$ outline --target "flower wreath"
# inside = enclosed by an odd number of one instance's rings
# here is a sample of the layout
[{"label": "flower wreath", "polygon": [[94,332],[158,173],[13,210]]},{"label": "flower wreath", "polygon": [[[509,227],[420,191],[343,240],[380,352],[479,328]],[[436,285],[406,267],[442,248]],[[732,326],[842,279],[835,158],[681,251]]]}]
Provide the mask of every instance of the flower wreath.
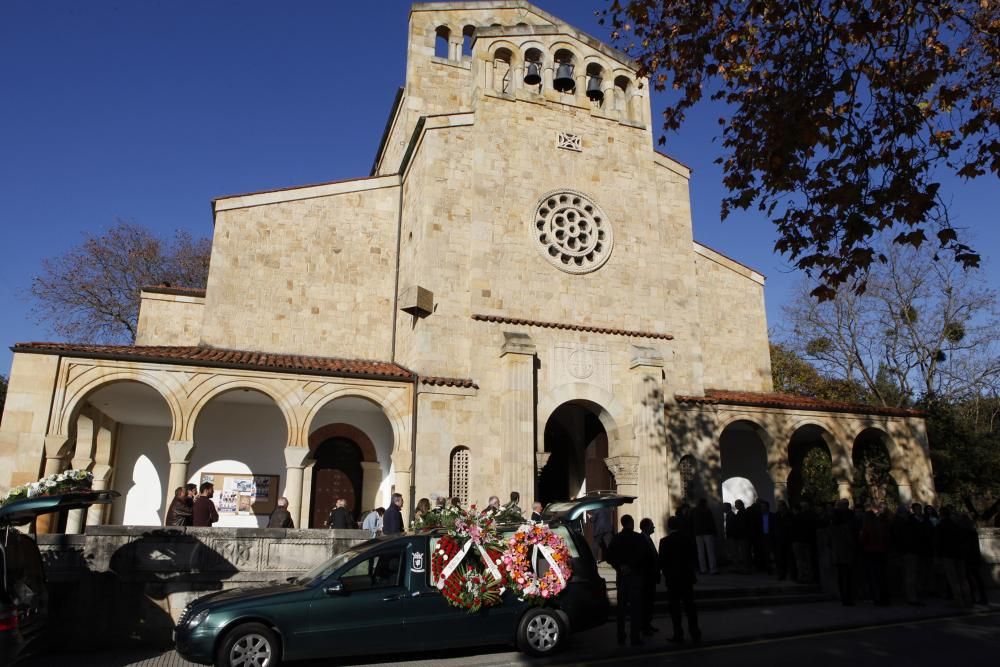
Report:
[{"label": "flower wreath", "polygon": [[[559,595],[564,589],[572,574],[571,555],[565,541],[545,524],[529,522],[520,526],[516,533],[507,541],[507,547],[501,559],[508,572],[509,583],[522,599],[540,602]],[[541,576],[534,570],[533,563],[537,563],[539,555],[548,563],[548,568]]]},{"label": "flower wreath", "polygon": [[0,501],[0,505],[29,498],[75,492],[89,491],[92,487],[93,475],[90,471],[69,469],[65,471],[47,476],[35,482],[11,488],[8,492]]},{"label": "flower wreath", "polygon": [[431,579],[450,605],[474,612],[500,603],[507,574],[501,559],[503,547],[495,522],[491,517],[479,515],[473,505],[469,513],[463,510],[447,533],[438,540],[431,557]]}]

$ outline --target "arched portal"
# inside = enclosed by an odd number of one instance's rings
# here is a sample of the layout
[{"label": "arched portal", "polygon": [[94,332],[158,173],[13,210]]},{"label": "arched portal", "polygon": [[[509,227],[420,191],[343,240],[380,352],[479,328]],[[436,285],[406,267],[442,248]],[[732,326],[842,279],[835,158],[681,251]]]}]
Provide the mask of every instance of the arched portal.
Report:
[{"label": "arched portal", "polygon": [[852,449],[852,459],[855,472],[852,493],[856,505],[863,507],[874,507],[884,503],[893,508],[899,504],[899,494],[898,487],[891,474],[892,464],[890,456],[889,435],[877,428],[867,428],[856,436]]},{"label": "arched portal", "polygon": [[198,413],[194,426],[194,447],[188,469],[188,482],[199,486],[204,482],[212,482],[214,486],[214,500],[220,516],[217,527],[265,527],[281,491],[285,473],[284,448],[288,438],[287,419],[272,397],[254,388],[234,387],[211,398]]},{"label": "arched portal", "polygon": [[561,405],[552,412],[545,425],[544,444],[548,459],[539,477],[537,498],[544,504],[574,498],[589,491],[613,489],[614,483],[605,461],[608,456],[608,434],[600,419],[601,407],[588,401],[570,401]]},{"label": "arched portal", "polygon": [[788,478],[788,492],[790,501],[794,503],[806,501],[812,504],[823,504],[835,501],[838,497],[837,483],[834,477],[831,451],[828,443],[829,433],[818,425],[809,424],[800,427],[792,435],[788,449],[788,461],[791,469]]},{"label": "arched portal", "polygon": [[360,520],[364,514],[380,506],[387,507],[393,485],[392,458],[394,437],[393,428],[382,406],[368,398],[347,395],[335,398],[324,404],[315,414],[310,423],[309,447],[311,451],[307,464],[312,470],[307,470],[302,499],[304,510],[302,524],[318,528],[324,527],[337,498],[343,497],[356,520]]},{"label": "arched portal", "polygon": [[160,526],[163,520],[169,458],[167,445],[173,426],[170,407],[159,391],[141,381],[123,380],[103,385],[86,396],[73,423],[86,416],[93,437],[92,455],[88,457],[81,449],[83,442],[75,433],[76,445],[71,457],[74,466],[80,466],[81,459],[90,458],[95,472],[95,487],[98,475],[103,474],[110,488],[122,494],[112,505],[109,516],[97,510],[86,521],[92,524],[108,519],[114,524]]},{"label": "arched portal", "polygon": [[338,498],[343,498],[346,502],[346,506],[357,521],[359,515],[362,494],[363,476],[362,466],[363,456],[362,450],[355,441],[344,437],[334,437],[325,440],[317,446],[313,454],[315,461],[312,470],[312,499],[310,521],[310,528],[319,528],[326,527],[326,521]]},{"label": "arched portal", "polygon": [[733,503],[740,498],[748,506],[758,498],[774,505],[774,483],[769,473],[765,440],[766,435],[758,424],[747,420],[740,420],[727,425],[720,436],[720,451],[722,475],[722,501]]}]

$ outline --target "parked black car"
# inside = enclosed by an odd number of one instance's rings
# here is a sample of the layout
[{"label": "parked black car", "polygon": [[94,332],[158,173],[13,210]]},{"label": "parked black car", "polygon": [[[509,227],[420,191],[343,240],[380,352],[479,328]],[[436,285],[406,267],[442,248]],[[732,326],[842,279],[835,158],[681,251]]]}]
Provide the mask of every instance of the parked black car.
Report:
[{"label": "parked black car", "polygon": [[[572,557],[573,574],[564,592],[543,606],[532,605],[507,592],[503,604],[473,613],[449,606],[430,578],[430,556],[442,531],[375,538],[334,557],[291,582],[259,588],[229,590],[201,597],[187,606],[175,630],[176,649],[181,656],[195,662],[230,667],[274,667],[285,661],[365,654],[507,644],[534,655],[550,655],[564,645],[569,635],[604,623],[610,611],[606,588],[581,530],[584,512],[631,502],[634,497],[602,493],[548,506],[542,517],[567,541]],[[517,526],[509,526],[505,533],[512,534]]]},{"label": "parked black car", "polygon": [[30,535],[20,532],[17,527],[29,524],[40,515],[89,507],[94,504],[109,504],[119,493],[112,491],[78,492],[19,500],[0,506],[0,568],[2,576],[0,591],[0,665],[10,665],[31,651],[34,642],[42,635],[48,618],[49,598],[43,564],[37,544]]}]

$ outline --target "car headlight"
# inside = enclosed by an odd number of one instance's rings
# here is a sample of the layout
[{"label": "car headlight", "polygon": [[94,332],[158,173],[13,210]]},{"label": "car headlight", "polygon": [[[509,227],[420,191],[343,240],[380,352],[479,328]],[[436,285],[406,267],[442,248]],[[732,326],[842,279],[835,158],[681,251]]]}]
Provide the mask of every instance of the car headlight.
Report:
[{"label": "car headlight", "polygon": [[192,630],[205,621],[209,614],[209,610],[203,610],[196,614],[187,622],[187,627]]}]

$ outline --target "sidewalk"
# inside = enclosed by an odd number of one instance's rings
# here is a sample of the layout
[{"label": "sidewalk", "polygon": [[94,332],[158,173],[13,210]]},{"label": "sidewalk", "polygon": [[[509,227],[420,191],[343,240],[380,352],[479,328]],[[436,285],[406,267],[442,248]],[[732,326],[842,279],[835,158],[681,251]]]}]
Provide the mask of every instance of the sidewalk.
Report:
[{"label": "sidewalk", "polygon": [[[1000,595],[1000,591],[992,590],[990,606],[977,606],[971,610],[959,610],[949,601],[930,598],[924,607],[903,606],[875,607],[868,602],[847,608],[835,601],[798,604],[766,605],[705,611],[699,615],[703,638],[701,646],[712,646],[882,625],[903,623],[970,614],[1000,614]],[[664,650],[684,650],[696,646],[689,642],[678,645],[669,644],[666,639],[671,634],[669,617],[658,613],[653,619],[660,632],[646,639],[643,647],[617,647],[615,622],[610,621],[600,628],[573,636],[568,647],[550,660],[536,660],[502,647],[475,652],[419,654],[408,660],[402,655],[365,658],[342,662],[326,661],[299,664],[305,665],[356,664],[376,665],[403,664],[422,667],[434,665],[477,666],[569,663],[604,659]],[[193,664],[183,660],[172,651],[164,652],[121,649],[87,654],[53,654],[23,664],[32,667],[45,667],[70,664],[80,667],[188,667]],[[996,621],[1000,628],[1000,615]]]}]

